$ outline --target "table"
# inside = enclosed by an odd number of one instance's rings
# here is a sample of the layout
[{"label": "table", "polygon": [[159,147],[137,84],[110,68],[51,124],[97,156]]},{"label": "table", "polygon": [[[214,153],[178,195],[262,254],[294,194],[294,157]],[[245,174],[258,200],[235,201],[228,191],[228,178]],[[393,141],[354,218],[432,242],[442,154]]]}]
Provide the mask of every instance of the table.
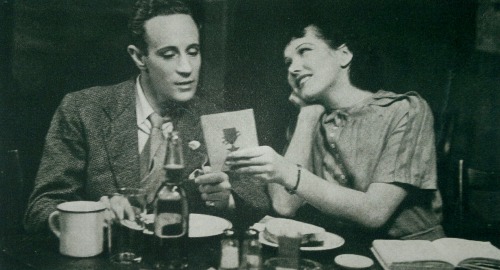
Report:
[{"label": "table", "polygon": [[[5,237],[1,244],[0,269],[49,269],[53,270],[82,269],[150,269],[147,265],[137,264],[126,266],[114,264],[108,260],[108,256],[106,252],[94,257],[86,258],[74,258],[61,255],[58,250],[58,239],[48,232],[44,235],[31,235],[21,234]],[[190,269],[198,269],[203,270],[212,267],[217,269],[219,258],[220,237],[216,236],[207,238],[191,239],[190,245],[192,254],[190,261]],[[324,269],[336,270],[341,269],[333,263],[336,255],[347,253],[351,253],[368,256],[374,260],[375,264],[370,270],[377,270],[382,269],[378,264],[367,247],[362,247],[352,243],[346,243],[341,247],[333,250],[309,252],[301,252],[301,257],[311,259],[320,262],[325,266]],[[263,246],[263,259],[267,259],[276,255],[276,248]]]}]

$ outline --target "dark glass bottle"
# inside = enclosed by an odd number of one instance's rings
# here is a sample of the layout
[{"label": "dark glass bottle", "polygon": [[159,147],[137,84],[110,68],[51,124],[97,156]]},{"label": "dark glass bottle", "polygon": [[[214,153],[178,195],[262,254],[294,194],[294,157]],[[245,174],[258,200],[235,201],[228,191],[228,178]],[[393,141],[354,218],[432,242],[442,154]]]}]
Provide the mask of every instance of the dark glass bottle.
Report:
[{"label": "dark glass bottle", "polygon": [[262,269],[262,257],[261,250],[262,248],[258,238],[259,238],[259,232],[254,229],[248,229],[245,233],[241,249],[242,258],[241,259],[241,265],[240,270],[258,270]]},{"label": "dark glass bottle", "polygon": [[174,131],[170,133],[168,139],[166,159],[165,164],[166,178],[161,187],[157,193],[154,208],[155,219],[154,222],[154,236],[157,255],[154,264],[154,268],[165,269],[188,269],[188,241],[189,215],[188,202],[184,188],[182,178],[184,166],[182,143],[178,133]]}]

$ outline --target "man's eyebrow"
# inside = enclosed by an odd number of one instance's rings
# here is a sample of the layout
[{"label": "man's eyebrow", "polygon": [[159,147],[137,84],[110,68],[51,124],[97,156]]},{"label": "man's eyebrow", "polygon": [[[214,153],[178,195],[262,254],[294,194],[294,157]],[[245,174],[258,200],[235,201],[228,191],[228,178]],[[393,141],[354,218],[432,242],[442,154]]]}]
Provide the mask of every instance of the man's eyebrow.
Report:
[{"label": "man's eyebrow", "polygon": [[156,53],[161,54],[167,51],[178,51],[178,50],[176,46],[166,46],[161,48],[157,50],[156,49]]},{"label": "man's eyebrow", "polygon": [[194,48],[198,48],[196,49],[200,48],[200,44],[198,43],[194,43],[189,45],[185,48],[189,49]]}]

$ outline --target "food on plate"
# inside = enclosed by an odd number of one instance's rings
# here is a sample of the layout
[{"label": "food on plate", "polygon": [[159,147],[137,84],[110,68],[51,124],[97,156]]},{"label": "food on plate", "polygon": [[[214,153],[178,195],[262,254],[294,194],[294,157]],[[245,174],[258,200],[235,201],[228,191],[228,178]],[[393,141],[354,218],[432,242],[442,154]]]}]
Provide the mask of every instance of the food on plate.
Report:
[{"label": "food on plate", "polygon": [[310,224],[290,219],[280,218],[275,218],[266,222],[265,227],[263,234],[264,239],[270,242],[278,244],[278,236],[288,236],[297,235],[299,232],[301,236],[301,247],[309,247],[322,246],[324,242],[320,236],[326,232],[324,228],[320,227]]}]

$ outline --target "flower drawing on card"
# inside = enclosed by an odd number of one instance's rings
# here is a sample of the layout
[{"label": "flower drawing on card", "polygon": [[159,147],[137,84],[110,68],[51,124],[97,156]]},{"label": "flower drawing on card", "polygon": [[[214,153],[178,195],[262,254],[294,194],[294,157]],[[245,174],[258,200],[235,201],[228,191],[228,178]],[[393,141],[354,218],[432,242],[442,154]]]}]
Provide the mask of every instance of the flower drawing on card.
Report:
[{"label": "flower drawing on card", "polygon": [[234,127],[230,128],[223,129],[223,143],[226,145],[230,144],[232,146],[226,150],[228,150],[231,152],[235,151],[239,149],[239,147],[235,147],[235,143],[237,139],[240,135],[240,132]]},{"label": "flower drawing on card", "polygon": [[208,155],[211,168],[214,171],[226,171],[231,170],[229,166],[225,165],[225,161],[228,153],[247,148],[258,146],[257,132],[252,108],[245,110],[235,111],[206,115],[201,116],[201,122]]}]

